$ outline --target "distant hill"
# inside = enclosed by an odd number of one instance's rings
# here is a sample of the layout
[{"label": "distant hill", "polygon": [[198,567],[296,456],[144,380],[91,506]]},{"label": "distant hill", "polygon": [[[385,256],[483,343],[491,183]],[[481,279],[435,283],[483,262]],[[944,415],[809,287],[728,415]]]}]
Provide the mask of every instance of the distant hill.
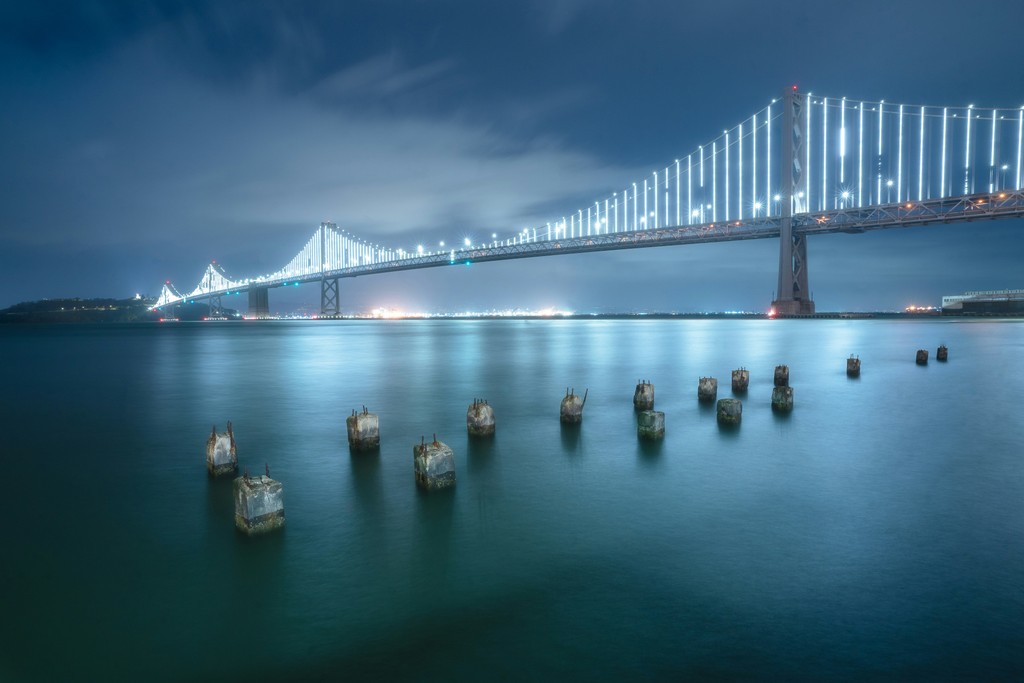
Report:
[{"label": "distant hill", "polygon": [[0,311],[0,323],[32,322],[37,323],[64,322],[128,322],[156,320],[161,316],[149,312],[148,307],[152,305],[152,300],[131,298],[126,299],[99,298],[95,299],[65,298],[20,303]]},{"label": "distant hill", "polygon": [[[0,311],[0,323],[83,323],[112,322],[117,323],[155,321],[161,318],[163,314],[150,312],[149,308],[154,300],[142,298],[117,299],[107,298],[84,299],[78,298],[61,298],[20,303]],[[204,304],[201,311],[187,311],[191,319],[193,312],[197,320],[209,310]]]},{"label": "distant hill", "polygon": [[[148,310],[155,300],[144,298],[115,299],[105,298],[86,299],[76,298],[63,298],[20,303],[0,311],[0,324],[7,323],[94,323],[105,322],[118,323],[158,321],[167,314]],[[209,314],[207,303],[178,305],[175,309],[176,315],[182,320],[200,320]],[[223,315],[229,318],[239,317],[233,309],[224,309]]]}]

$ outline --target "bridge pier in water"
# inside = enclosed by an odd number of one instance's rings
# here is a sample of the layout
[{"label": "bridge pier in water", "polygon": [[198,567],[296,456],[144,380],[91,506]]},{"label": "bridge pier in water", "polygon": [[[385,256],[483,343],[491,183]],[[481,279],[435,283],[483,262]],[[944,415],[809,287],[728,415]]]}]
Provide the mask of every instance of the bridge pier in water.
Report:
[{"label": "bridge pier in water", "polygon": [[248,293],[249,299],[248,313],[250,318],[265,318],[270,316],[269,305],[269,289],[266,287],[254,287],[250,288]]},{"label": "bridge pier in water", "polygon": [[807,199],[809,195],[808,178],[801,160],[806,144],[805,118],[802,114],[808,105],[805,95],[794,90],[786,90],[783,99],[783,124],[782,165],[784,177],[788,174],[788,180],[784,180],[784,191],[789,195],[781,200],[780,241],[780,256],[777,299],[771,303],[773,311],[780,315],[812,314],[816,311],[808,290],[806,235],[793,234],[793,214],[806,212],[809,208]]},{"label": "bridge pier in water", "polygon": [[338,277],[333,278],[325,278],[321,280],[321,304],[320,317],[340,317],[339,292],[339,288]]},{"label": "bridge pier in water", "polygon": [[223,315],[222,297],[218,295],[212,296],[208,299],[208,317],[212,318],[215,317],[219,317]]}]

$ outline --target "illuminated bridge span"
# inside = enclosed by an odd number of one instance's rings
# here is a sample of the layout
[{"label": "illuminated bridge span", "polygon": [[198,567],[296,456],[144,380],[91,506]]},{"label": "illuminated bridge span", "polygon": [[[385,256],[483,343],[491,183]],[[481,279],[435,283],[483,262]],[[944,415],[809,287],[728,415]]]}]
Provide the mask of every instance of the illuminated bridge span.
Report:
[{"label": "illuminated bridge span", "polygon": [[457,264],[595,251],[780,237],[778,297],[773,306],[780,315],[814,313],[808,287],[806,237],[814,235],[1024,216],[1024,180],[1022,176],[1024,106],[1013,109],[912,105],[811,96],[794,89],[708,143],[642,178],[552,221],[508,234],[431,250],[381,247],[342,230],[332,223],[323,223],[299,253],[278,272],[234,281],[215,262],[208,266],[197,287],[184,295],[167,282],[154,308],[205,299],[219,307],[221,295],[248,292],[250,316],[267,316],[269,288],[320,281],[322,315],[339,315],[339,278]]}]

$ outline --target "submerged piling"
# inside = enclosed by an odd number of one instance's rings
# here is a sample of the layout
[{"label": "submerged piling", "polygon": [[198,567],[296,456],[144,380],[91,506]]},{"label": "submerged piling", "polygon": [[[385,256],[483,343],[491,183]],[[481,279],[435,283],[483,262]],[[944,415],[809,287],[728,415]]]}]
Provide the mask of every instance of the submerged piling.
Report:
[{"label": "submerged piling", "polygon": [[948,358],[948,348],[943,344],[938,347],[936,355],[936,361],[946,362]]},{"label": "submerged piling", "polygon": [[566,388],[566,396],[562,399],[560,407],[560,420],[562,424],[579,424],[582,420],[582,413],[589,389],[586,389],[583,398],[575,394],[573,389]]},{"label": "submerged piling", "polygon": [[859,358],[852,355],[847,359],[846,372],[848,377],[858,377],[860,373],[861,365]]},{"label": "submerged piling", "polygon": [[269,478],[269,466],[266,474],[251,478],[246,470],[244,475],[235,479],[233,484],[235,504],[235,525],[238,530],[250,535],[260,534],[283,527],[285,520],[283,500],[283,487],[281,482]]},{"label": "submerged piling", "polygon": [[361,413],[353,410],[351,415],[346,418],[346,423],[349,447],[353,451],[371,451],[379,449],[379,421],[377,415],[368,412],[367,408],[363,405]]},{"label": "submerged piling", "polygon": [[438,441],[435,434],[432,442],[426,443],[421,436],[421,443],[413,446],[414,460],[414,473],[416,484],[420,487],[428,490],[446,488],[454,486],[456,481],[454,457],[452,449],[444,443]]},{"label": "submerged piling", "polygon": [[637,420],[637,432],[638,438],[649,440],[658,440],[663,438],[665,433],[664,424],[664,412],[651,410],[643,410],[638,413]]},{"label": "submerged piling", "polygon": [[233,434],[232,423],[228,420],[225,433],[218,434],[214,425],[211,434],[208,438],[206,446],[206,462],[209,476],[214,477],[229,473],[237,472],[237,463],[236,444]]},{"label": "submerged piling", "polygon": [[494,434],[495,430],[495,420],[493,408],[484,399],[474,399],[467,411],[467,429],[470,436],[489,436]]},{"label": "submerged piling", "polygon": [[779,365],[775,367],[774,376],[774,386],[779,387],[784,387],[789,386],[789,367],[786,365]]},{"label": "submerged piling", "polygon": [[927,365],[928,361],[928,351],[924,349],[919,349],[916,353],[916,364],[921,365]]},{"label": "submerged piling", "polygon": [[771,401],[773,411],[788,412],[793,409],[793,388],[786,386],[775,386],[773,390]]},{"label": "submerged piling", "polygon": [[654,386],[647,380],[638,380],[633,399],[634,408],[639,411],[648,410],[652,410],[654,406]]},{"label": "submerged piling", "polygon": [[717,397],[717,379],[713,377],[700,377],[698,384],[698,400],[701,402],[710,403],[715,401]]},{"label": "submerged piling", "polygon": [[740,424],[742,416],[742,402],[738,399],[727,398],[718,400],[717,405],[717,421],[719,425],[730,426],[736,426]]},{"label": "submerged piling", "polygon": [[732,384],[732,391],[736,393],[742,393],[748,391],[749,381],[749,371],[742,367],[732,371],[732,376],[731,380]]}]

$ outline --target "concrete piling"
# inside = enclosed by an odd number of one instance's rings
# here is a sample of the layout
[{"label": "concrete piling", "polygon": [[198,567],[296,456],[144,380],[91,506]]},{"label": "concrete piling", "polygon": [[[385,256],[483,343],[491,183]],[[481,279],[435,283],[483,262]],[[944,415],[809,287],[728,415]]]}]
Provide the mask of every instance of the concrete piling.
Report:
[{"label": "concrete piling", "polygon": [[637,432],[638,438],[649,440],[658,440],[664,438],[664,413],[660,411],[648,410],[643,410],[638,413],[638,423]]},{"label": "concrete piling", "polygon": [[428,443],[421,438],[421,444],[413,445],[414,461],[414,471],[416,484],[420,487],[429,490],[453,487],[456,481],[454,457],[452,449],[445,444],[437,440],[435,434],[432,442]]},{"label": "concrete piling", "polygon": [[635,390],[633,400],[635,410],[641,411],[646,410],[652,410],[654,406],[654,386],[647,380],[639,380]]},{"label": "concrete piling", "polygon": [[574,389],[567,388],[566,392],[566,396],[562,399],[560,407],[560,420],[562,424],[579,424],[582,420],[582,413],[589,389],[586,389],[583,398],[574,393]]},{"label": "concrete piling", "polygon": [[353,410],[351,415],[346,418],[346,423],[349,446],[351,451],[361,452],[379,450],[379,421],[377,415],[368,412],[367,408],[363,405],[361,413]]},{"label": "concrete piling", "polygon": [[846,372],[849,377],[859,377],[861,365],[859,358],[852,355],[847,359]]},{"label": "concrete piling", "polygon": [[749,381],[749,371],[742,367],[732,371],[732,391],[735,393],[742,393],[748,391]]},{"label": "concrete piling", "polygon": [[916,353],[916,364],[921,365],[927,365],[928,361],[928,351],[924,349],[919,349]]},{"label": "concrete piling", "polygon": [[717,397],[717,379],[713,377],[700,377],[698,384],[698,400],[701,402],[710,403],[715,401]]},{"label": "concrete piling", "polygon": [[736,426],[740,424],[742,416],[742,405],[741,400],[728,398],[718,400],[717,405],[717,421],[719,425],[730,426]]},{"label": "concrete piling", "polygon": [[228,420],[225,433],[218,434],[214,425],[206,445],[206,462],[209,476],[215,477],[228,473],[233,473],[237,471],[236,443],[233,434],[232,423]]},{"label": "concrete piling", "polygon": [[793,388],[786,386],[775,386],[773,390],[771,401],[773,411],[788,412],[793,409]]},{"label": "concrete piling", "polygon": [[946,362],[948,358],[948,348],[944,345],[940,345],[937,350],[936,356],[936,360],[942,362]]},{"label": "concrete piling", "polygon": [[493,408],[488,404],[486,400],[478,399],[474,399],[467,411],[467,429],[470,436],[489,436],[494,434],[495,430],[495,421]]},{"label": "concrete piling", "polygon": [[256,477],[250,477],[246,469],[244,475],[235,479],[233,483],[235,504],[235,525],[238,530],[250,535],[260,534],[283,527],[285,521],[282,484],[278,481],[271,479],[267,468],[267,474]]},{"label": "concrete piling", "polygon": [[774,387],[785,387],[789,386],[789,369],[787,365],[779,365],[775,367],[774,376]]}]

